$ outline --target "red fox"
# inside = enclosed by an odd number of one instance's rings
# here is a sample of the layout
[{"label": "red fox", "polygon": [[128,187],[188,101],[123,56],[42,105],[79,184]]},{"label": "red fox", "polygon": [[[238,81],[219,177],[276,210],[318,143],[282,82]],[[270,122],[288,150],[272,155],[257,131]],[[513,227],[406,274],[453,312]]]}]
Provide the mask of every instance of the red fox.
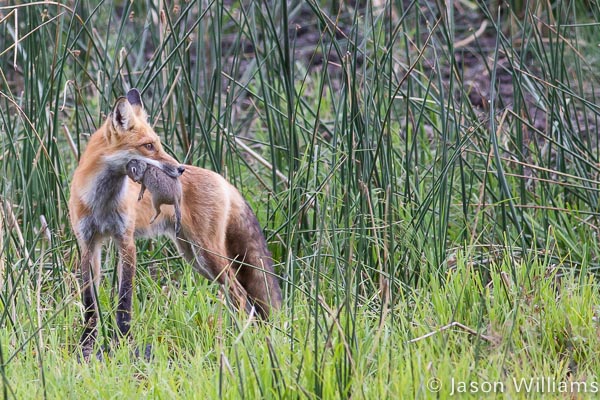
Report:
[{"label": "red fox", "polygon": [[[97,334],[98,307],[96,295],[101,276],[101,250],[103,242],[110,237],[115,241],[119,251],[118,276],[119,285],[116,321],[120,336],[126,336],[130,329],[133,287],[136,267],[136,250],[134,238],[166,235],[175,242],[180,252],[191,265],[205,277],[226,287],[237,307],[251,310],[254,306],[258,315],[266,319],[271,312],[281,307],[282,297],[266,242],[255,215],[240,193],[217,173],[190,165],[182,166],[164,151],[159,138],[148,123],[139,91],[134,88],[117,100],[112,111],[104,123],[91,137],[72,178],[69,205],[70,220],[80,248],[80,262],[85,325],[80,342],[83,357],[87,360],[92,353]],[[181,231],[176,235],[172,207],[165,206],[159,218],[150,225],[154,212],[149,195],[138,201],[139,185],[127,177],[127,164],[132,160],[140,160],[161,169],[181,182]]]}]

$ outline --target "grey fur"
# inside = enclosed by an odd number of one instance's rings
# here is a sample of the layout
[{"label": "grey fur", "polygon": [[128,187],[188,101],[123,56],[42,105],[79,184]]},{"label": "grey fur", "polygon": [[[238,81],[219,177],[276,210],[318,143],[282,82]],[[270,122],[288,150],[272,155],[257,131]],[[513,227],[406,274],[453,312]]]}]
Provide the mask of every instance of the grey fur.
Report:
[{"label": "grey fur", "polygon": [[92,240],[94,235],[101,237],[109,236],[120,237],[125,233],[126,222],[121,214],[117,210],[126,177],[117,173],[113,168],[108,168],[99,175],[95,188],[95,194],[91,197],[95,200],[90,204],[92,210],[91,214],[84,218],[79,223],[79,229],[83,239],[87,244]]},{"label": "grey fur", "polygon": [[161,166],[163,172],[167,175],[172,178],[177,178],[182,175],[184,169],[185,168],[180,165],[178,166],[170,164],[163,163]]},{"label": "grey fur", "polygon": [[[181,184],[177,178],[173,177],[160,168],[156,167],[141,160],[132,160],[127,165],[127,175],[134,181],[142,184],[139,196],[138,201],[142,199],[146,188],[152,193],[152,203],[155,209],[156,213],[150,222],[153,223],[160,214],[160,208],[162,204],[174,205],[176,219],[175,226],[175,231],[177,235],[181,228],[181,215],[180,206],[182,194],[182,189]],[[181,171],[177,176],[181,176]]]}]

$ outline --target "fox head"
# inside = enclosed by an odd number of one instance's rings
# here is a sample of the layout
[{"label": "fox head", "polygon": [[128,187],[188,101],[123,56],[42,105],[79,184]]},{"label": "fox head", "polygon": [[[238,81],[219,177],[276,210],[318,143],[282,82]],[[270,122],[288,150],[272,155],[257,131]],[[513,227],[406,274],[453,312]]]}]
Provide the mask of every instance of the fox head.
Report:
[{"label": "fox head", "polygon": [[183,168],[176,160],[165,152],[159,138],[147,121],[147,115],[144,109],[140,94],[137,89],[131,89],[126,96],[117,99],[112,111],[107,119],[104,132],[107,151],[106,161],[122,170],[126,175],[126,165],[130,160],[138,159],[161,168],[170,175],[175,176],[181,175]]}]

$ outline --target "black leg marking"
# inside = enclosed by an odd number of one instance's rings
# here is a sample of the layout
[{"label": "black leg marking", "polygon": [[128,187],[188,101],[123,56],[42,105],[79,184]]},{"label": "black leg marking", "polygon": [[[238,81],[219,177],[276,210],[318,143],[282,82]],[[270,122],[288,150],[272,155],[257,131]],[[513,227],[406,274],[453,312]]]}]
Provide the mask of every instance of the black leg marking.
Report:
[{"label": "black leg marking", "polygon": [[80,339],[80,343],[83,359],[88,361],[93,351],[97,335],[98,309],[96,297],[96,286],[95,282],[99,280],[100,268],[97,257],[100,250],[99,246],[94,239],[83,250],[80,266],[82,277],[82,300],[84,308],[84,330]]},{"label": "black leg marking", "polygon": [[116,316],[117,327],[121,336],[127,336],[130,330],[133,290],[133,285],[135,276],[136,262],[136,250],[133,242],[133,238],[129,239],[122,239],[119,246],[120,256],[120,268],[119,291],[118,306]]}]

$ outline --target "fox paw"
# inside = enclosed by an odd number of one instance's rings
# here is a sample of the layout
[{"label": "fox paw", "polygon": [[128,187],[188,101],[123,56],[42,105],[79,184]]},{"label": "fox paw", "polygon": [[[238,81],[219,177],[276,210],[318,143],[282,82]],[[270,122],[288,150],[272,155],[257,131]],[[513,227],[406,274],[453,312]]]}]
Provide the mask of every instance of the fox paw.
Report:
[{"label": "fox paw", "polygon": [[145,361],[151,361],[153,357],[152,354],[152,346],[151,344],[147,344],[144,346],[136,346],[135,350],[134,351],[134,356],[137,358],[142,358],[142,356]]},{"label": "fox paw", "polygon": [[111,353],[102,346],[94,353],[94,345],[87,345],[82,347],[80,352],[77,353],[77,359],[79,363],[89,363],[95,355],[96,360],[101,362],[105,361],[105,358]]}]

